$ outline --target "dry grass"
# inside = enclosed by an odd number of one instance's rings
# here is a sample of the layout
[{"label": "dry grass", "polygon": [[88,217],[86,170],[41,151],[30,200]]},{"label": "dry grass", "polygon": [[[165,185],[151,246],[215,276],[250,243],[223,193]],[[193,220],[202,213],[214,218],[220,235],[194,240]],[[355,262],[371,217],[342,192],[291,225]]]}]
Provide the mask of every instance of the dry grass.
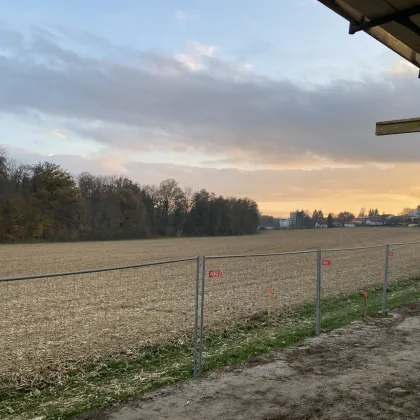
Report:
[{"label": "dry grass", "polygon": [[[3,356],[0,368],[0,387],[39,385],[50,382],[57,383],[69,370],[87,366],[89,362],[103,360],[117,353],[128,354],[144,344],[165,342],[172,339],[191,340],[194,320],[195,260],[175,264],[96,274],[0,284],[0,352]],[[130,264],[198,255],[276,252],[323,248],[350,247],[397,242],[420,241],[420,229],[367,228],[363,229],[278,232],[239,238],[211,238],[66,244],[10,245],[2,247],[2,276],[35,274]],[[205,327],[213,329],[225,326],[260,312],[281,308],[291,308],[315,299],[316,265],[315,254],[274,257],[256,257],[236,259],[208,260],[207,269],[222,269],[223,278],[206,280]],[[337,252],[323,256],[332,260],[332,265],[323,268],[323,296],[346,294],[379,285],[383,280],[384,248],[363,251]],[[390,282],[420,274],[420,244],[396,248],[390,263]],[[268,293],[268,288],[273,288],[273,294]]]}]

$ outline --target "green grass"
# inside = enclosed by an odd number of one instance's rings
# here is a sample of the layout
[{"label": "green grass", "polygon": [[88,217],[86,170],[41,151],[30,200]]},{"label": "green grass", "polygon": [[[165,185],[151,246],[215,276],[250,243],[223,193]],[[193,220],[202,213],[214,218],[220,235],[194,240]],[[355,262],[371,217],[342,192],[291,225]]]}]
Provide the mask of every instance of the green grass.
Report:
[{"label": "green grass", "polygon": [[[191,340],[139,348],[133,356],[123,356],[101,363],[92,364],[83,370],[69,372],[65,382],[42,388],[6,389],[0,390],[0,419],[68,419],[76,414],[116,402],[122,402],[132,397],[172,383],[188,379],[193,376],[193,342]],[[209,371],[221,366],[232,365],[275,349],[283,348],[315,334],[315,304],[309,303],[296,310],[275,315],[257,314],[243,322],[222,330],[206,331],[203,358],[203,371]],[[321,327],[324,332],[343,326],[365,315],[373,315],[380,311],[382,299],[382,287],[369,291],[367,306],[361,293],[322,300],[322,316]],[[390,285],[388,292],[388,308],[391,309],[419,299],[420,295],[420,280],[416,279]]]}]

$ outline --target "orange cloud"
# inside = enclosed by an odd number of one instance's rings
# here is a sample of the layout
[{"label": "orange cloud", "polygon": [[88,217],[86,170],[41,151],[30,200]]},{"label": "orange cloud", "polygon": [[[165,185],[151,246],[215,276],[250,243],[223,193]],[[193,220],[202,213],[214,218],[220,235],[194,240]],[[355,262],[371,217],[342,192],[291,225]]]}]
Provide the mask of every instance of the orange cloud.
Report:
[{"label": "orange cloud", "polygon": [[39,132],[48,134],[53,135],[53,136],[64,140],[68,138],[67,137],[63,132],[58,129],[51,129],[49,130],[39,130]]},{"label": "orange cloud", "polygon": [[56,129],[52,129],[54,130],[51,130],[51,134],[52,134],[56,137],[63,139],[67,139],[67,136],[60,131]]}]

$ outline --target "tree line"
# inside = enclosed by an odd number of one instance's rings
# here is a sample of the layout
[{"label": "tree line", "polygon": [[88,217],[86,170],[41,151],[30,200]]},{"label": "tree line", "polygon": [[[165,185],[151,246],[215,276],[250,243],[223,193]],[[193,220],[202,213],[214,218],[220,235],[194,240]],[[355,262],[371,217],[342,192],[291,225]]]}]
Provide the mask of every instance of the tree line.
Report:
[{"label": "tree line", "polygon": [[75,177],[58,165],[48,162],[31,165],[21,164],[7,157],[4,151],[0,153],[0,241],[49,240],[101,240],[112,239],[145,238],[160,236],[202,236],[251,234],[257,231],[260,215],[257,203],[249,198],[238,198],[218,196],[203,189],[195,192],[189,189],[182,189],[174,179],[163,180],[158,186],[148,185],[141,185],[123,176],[98,176],[85,172]]}]

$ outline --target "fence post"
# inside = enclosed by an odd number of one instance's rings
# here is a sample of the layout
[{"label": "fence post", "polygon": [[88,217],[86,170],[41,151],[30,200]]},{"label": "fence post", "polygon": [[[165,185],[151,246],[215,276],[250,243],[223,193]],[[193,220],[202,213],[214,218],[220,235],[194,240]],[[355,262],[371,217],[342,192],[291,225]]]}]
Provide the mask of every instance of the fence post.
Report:
[{"label": "fence post", "polygon": [[197,377],[197,360],[198,338],[198,320],[199,298],[199,294],[200,272],[200,258],[198,255],[197,259],[196,270],[196,279],[195,302],[195,306],[194,333],[194,377]]},{"label": "fence post", "polygon": [[202,265],[202,273],[201,296],[201,309],[200,332],[200,338],[199,359],[198,376],[201,374],[202,368],[203,344],[204,334],[204,304],[205,288],[206,266],[206,258],[204,255]]},{"label": "fence post", "polygon": [[390,246],[388,243],[385,247],[385,257],[384,278],[383,286],[382,305],[382,313],[387,313],[387,296],[388,278],[389,258]]},{"label": "fence post", "polygon": [[321,325],[321,293],[322,271],[322,252],[319,248],[319,250],[317,250],[317,277],[316,300],[316,335],[320,335]]}]

